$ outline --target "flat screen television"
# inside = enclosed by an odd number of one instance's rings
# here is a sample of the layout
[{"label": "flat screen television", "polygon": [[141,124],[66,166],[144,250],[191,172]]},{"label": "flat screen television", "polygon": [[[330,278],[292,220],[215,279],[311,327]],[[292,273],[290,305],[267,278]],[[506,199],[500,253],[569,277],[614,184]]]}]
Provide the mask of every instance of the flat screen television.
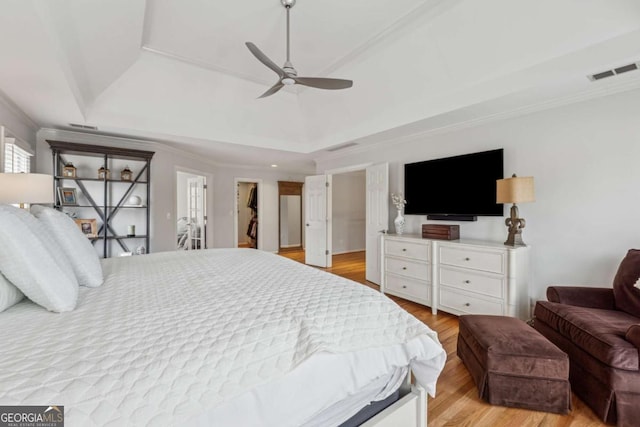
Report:
[{"label": "flat screen television", "polygon": [[405,164],[404,169],[404,194],[406,202],[405,215],[427,215],[429,219],[452,220],[476,220],[477,216],[504,216],[503,204],[496,204],[496,180],[504,178],[503,163],[503,149],[493,150]]}]

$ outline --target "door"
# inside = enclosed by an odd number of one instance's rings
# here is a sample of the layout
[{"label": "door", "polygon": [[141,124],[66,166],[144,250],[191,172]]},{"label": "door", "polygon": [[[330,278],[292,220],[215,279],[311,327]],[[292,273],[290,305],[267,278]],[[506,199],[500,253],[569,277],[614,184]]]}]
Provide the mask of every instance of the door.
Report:
[{"label": "door", "polygon": [[388,163],[384,163],[367,167],[366,172],[366,280],[377,284],[381,284],[381,245],[382,233],[386,233],[388,225],[389,187],[388,180]]},{"label": "door", "polygon": [[188,231],[188,242],[187,249],[205,249],[206,222],[205,209],[205,188],[204,177],[197,177],[187,179],[188,195],[187,193]]},{"label": "door", "polygon": [[331,228],[329,212],[331,212],[330,199],[330,185],[331,177],[326,175],[319,175],[305,177],[305,224],[306,234],[305,263],[311,265],[321,267],[331,267],[332,261],[330,250],[331,244]]}]

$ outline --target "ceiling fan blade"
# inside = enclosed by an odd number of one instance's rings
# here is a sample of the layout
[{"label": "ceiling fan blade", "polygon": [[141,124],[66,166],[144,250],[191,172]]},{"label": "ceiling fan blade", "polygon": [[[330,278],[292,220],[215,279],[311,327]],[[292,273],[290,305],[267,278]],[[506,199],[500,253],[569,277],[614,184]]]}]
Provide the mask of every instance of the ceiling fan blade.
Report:
[{"label": "ceiling fan blade", "polygon": [[321,89],[336,90],[349,88],[353,86],[353,81],[349,80],[326,78],[304,77],[293,77],[296,83],[307,86]]},{"label": "ceiling fan blade", "polygon": [[251,52],[258,60],[278,74],[279,77],[282,78],[285,76],[285,72],[271,60],[254,44],[250,42],[246,42],[245,44]]},{"label": "ceiling fan blade", "polygon": [[278,82],[258,98],[258,99],[267,97],[279,91],[284,85],[284,84],[279,81]]}]

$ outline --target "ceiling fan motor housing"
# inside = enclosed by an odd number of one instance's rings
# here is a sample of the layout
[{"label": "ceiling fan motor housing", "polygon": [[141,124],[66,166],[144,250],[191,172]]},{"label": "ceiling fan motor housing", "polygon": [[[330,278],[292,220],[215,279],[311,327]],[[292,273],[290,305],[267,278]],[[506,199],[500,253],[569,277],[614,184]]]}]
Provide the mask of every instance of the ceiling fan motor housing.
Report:
[{"label": "ceiling fan motor housing", "polygon": [[291,8],[296,4],[296,0],[281,0],[282,5],[287,8]]}]

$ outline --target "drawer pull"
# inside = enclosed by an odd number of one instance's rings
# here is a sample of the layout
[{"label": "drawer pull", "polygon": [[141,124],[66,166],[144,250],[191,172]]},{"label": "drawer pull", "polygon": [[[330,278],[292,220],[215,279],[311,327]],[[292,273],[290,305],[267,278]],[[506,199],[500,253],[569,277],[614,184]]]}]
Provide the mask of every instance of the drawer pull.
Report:
[{"label": "drawer pull", "polygon": [[402,270],[407,270],[407,267],[403,267]]},{"label": "drawer pull", "polygon": [[467,257],[463,260],[468,261],[470,261],[470,259],[471,258]]},{"label": "drawer pull", "polygon": [[405,252],[408,250],[405,248],[403,248],[402,251]]},{"label": "drawer pull", "polygon": [[467,307],[471,306],[470,305],[470,303],[465,303],[464,305]]},{"label": "drawer pull", "polygon": [[464,283],[469,284],[471,283],[470,280],[465,280]]},{"label": "drawer pull", "polygon": [[405,289],[408,287],[405,285],[404,285],[401,287]]}]

